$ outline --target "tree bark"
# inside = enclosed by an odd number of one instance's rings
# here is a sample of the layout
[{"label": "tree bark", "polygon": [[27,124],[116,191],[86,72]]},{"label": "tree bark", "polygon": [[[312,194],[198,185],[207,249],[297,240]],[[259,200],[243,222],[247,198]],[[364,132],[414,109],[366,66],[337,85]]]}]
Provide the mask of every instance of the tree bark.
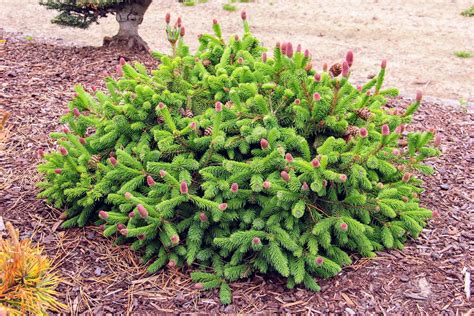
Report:
[{"label": "tree bark", "polygon": [[105,37],[103,43],[104,46],[109,47],[111,46],[121,48],[126,48],[130,50],[149,52],[149,48],[146,42],[142,39],[138,33],[138,29],[143,20],[145,13],[152,1],[153,0],[138,0],[128,4],[123,5],[116,13],[116,19],[119,24],[119,31],[114,37]]}]

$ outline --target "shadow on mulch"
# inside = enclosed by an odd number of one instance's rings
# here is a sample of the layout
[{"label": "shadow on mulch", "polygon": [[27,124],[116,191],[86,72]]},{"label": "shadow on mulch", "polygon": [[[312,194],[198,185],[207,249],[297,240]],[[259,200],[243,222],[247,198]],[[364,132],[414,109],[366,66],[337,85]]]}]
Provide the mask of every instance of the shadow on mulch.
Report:
[{"label": "shadow on mulch", "polygon": [[[472,311],[472,302],[468,301],[464,292],[464,270],[473,271],[474,235],[471,225],[474,221],[471,177],[474,172],[474,149],[473,113],[461,108],[448,107],[434,103],[425,103],[415,118],[415,127],[424,128],[433,127],[443,134],[443,156],[430,162],[437,170],[436,175],[429,179],[422,201],[425,206],[439,213],[440,217],[433,219],[418,240],[409,243],[403,251],[382,252],[374,259],[360,259],[331,280],[321,280],[322,292],[314,293],[302,289],[288,290],[281,279],[257,276],[250,280],[233,284],[234,302],[228,306],[220,306],[217,292],[199,292],[194,290],[187,273],[168,269],[151,276],[146,274],[146,268],[140,264],[138,257],[125,246],[114,246],[112,241],[101,236],[97,228],[59,230],[59,211],[34,198],[37,192],[33,184],[40,178],[35,169],[39,159],[35,152],[40,148],[54,148],[54,144],[48,138],[48,133],[59,128],[58,117],[65,111],[67,102],[73,94],[73,84],[82,83],[88,90],[94,85],[100,88],[104,71],[112,72],[120,56],[140,61],[150,67],[157,64],[149,55],[131,55],[108,49],[85,47],[69,47],[53,42],[24,41],[12,34],[7,34],[7,43],[0,47],[0,105],[12,114],[8,126],[11,132],[4,151],[0,153],[0,216],[18,226],[23,237],[29,236],[44,246],[47,254],[55,259],[56,265],[65,280],[60,287],[61,300],[67,303],[71,314],[85,313],[90,314],[103,313],[130,314],[192,312],[254,313],[259,312],[309,313],[344,312],[348,314],[361,313],[388,313],[392,314],[425,313],[456,313]],[[397,98],[396,103],[405,105],[409,100]]]}]

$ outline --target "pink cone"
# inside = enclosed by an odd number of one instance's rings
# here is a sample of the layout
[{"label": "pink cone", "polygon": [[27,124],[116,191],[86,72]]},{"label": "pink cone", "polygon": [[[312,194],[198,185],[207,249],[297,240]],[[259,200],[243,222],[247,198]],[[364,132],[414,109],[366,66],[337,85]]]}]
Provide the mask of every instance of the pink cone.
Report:
[{"label": "pink cone", "polygon": [[62,130],[63,132],[63,133],[67,134],[71,131],[70,130],[67,126],[64,126]]},{"label": "pink cone", "polygon": [[284,41],[281,45],[281,50],[282,54],[286,55],[287,49],[287,43],[285,42]]},{"label": "pink cone", "polygon": [[109,160],[112,165],[113,166],[115,167],[116,166],[118,162],[116,158],[114,157],[110,157]]},{"label": "pink cone", "polygon": [[346,61],[349,67],[351,67],[353,63],[354,58],[353,51],[351,50],[347,52],[346,57]]},{"label": "pink cone", "polygon": [[236,183],[232,183],[231,187],[231,191],[235,193],[238,192],[239,188],[239,185]]},{"label": "pink cone", "polygon": [[342,64],[342,76],[346,78],[349,76],[349,66],[347,62],[345,60]]},{"label": "pink cone", "polygon": [[318,159],[314,158],[311,162],[311,165],[315,168],[316,168],[320,167],[320,161]]},{"label": "pink cone", "polygon": [[382,135],[386,136],[390,134],[390,129],[388,125],[386,124],[384,124],[381,129]]},{"label": "pink cone", "polygon": [[417,90],[416,93],[416,102],[421,102],[422,98],[422,92],[421,90]]},{"label": "pink cone", "polygon": [[290,163],[294,161],[292,160],[294,160],[292,155],[290,154],[292,153],[286,153],[285,157],[286,161]]},{"label": "pink cone", "polygon": [[263,188],[265,189],[269,189],[271,186],[271,182],[269,181],[264,181],[263,184]]},{"label": "pink cone", "polygon": [[440,134],[436,134],[434,141],[434,145],[435,147],[439,147],[441,143],[442,139],[442,138]]},{"label": "pink cone", "polygon": [[183,194],[188,194],[188,186],[186,182],[184,181],[182,181],[180,185],[180,193]]},{"label": "pink cone", "polygon": [[307,182],[303,182],[302,187],[301,185],[301,190],[303,191],[307,191],[309,190],[309,186],[308,186]]},{"label": "pink cone", "polygon": [[145,219],[146,218],[148,217],[148,212],[146,208],[141,204],[138,204],[137,207],[138,212],[141,217]]},{"label": "pink cone", "polygon": [[38,149],[38,152],[37,150],[38,155],[40,158],[44,158],[44,155],[45,153],[43,149]]},{"label": "pink cone", "polygon": [[79,117],[81,115],[80,111],[76,108],[74,108],[73,111],[74,116]]},{"label": "pink cone", "polygon": [[317,92],[313,94],[313,100],[316,101],[320,101],[321,97],[319,93],[318,94]]},{"label": "pink cone", "polygon": [[57,167],[54,171],[55,174],[61,174],[62,173],[62,169],[58,168]]},{"label": "pink cone", "polygon": [[120,57],[119,62],[119,64],[123,66],[124,65],[126,64],[126,60],[122,57]]},{"label": "pink cone", "polygon": [[172,243],[173,244],[175,245],[179,243],[180,239],[178,235],[172,235],[170,238],[170,239]]},{"label": "pink cone", "polygon": [[227,203],[220,203],[218,207],[219,209],[219,210],[223,211],[227,209],[228,205]]},{"label": "pink cone", "polygon": [[202,211],[199,215],[199,218],[201,222],[207,222],[208,220],[208,219],[207,215],[203,212]]},{"label": "pink cone", "polygon": [[347,231],[348,229],[348,224],[346,223],[341,223],[340,225],[340,229],[343,231]]},{"label": "pink cone", "polygon": [[167,264],[168,267],[171,268],[175,267],[176,265],[176,261],[172,260],[169,260],[169,262]]},{"label": "pink cone", "polygon": [[128,216],[130,217],[128,218],[132,218],[136,215],[135,214],[132,210],[131,212],[129,212]]},{"label": "pink cone", "polygon": [[384,69],[386,68],[387,64],[387,60],[385,59],[383,59],[381,63],[381,68]]},{"label": "pink cone", "polygon": [[296,98],[294,102],[296,105],[300,105],[301,104],[301,100],[297,98],[297,100]]},{"label": "pink cone", "polygon": [[400,151],[399,150],[395,148],[395,149],[392,150],[392,154],[396,156],[399,156],[400,155]]},{"label": "pink cone", "polygon": [[411,180],[412,174],[410,173],[405,173],[402,178],[402,181],[405,182],[409,182],[410,178]]},{"label": "pink cone", "polygon": [[254,237],[252,240],[252,242],[254,245],[258,245],[261,244],[261,239],[258,237]]},{"label": "pink cone", "polygon": [[311,57],[310,56],[310,53],[308,49],[305,49],[304,53],[304,57],[307,58]]},{"label": "pink cone", "polygon": [[82,137],[80,137],[79,140],[80,144],[85,145],[86,143],[86,139]]},{"label": "pink cone", "polygon": [[302,49],[301,46],[301,44],[298,44],[297,47],[296,52],[300,53]]},{"label": "pink cone", "polygon": [[241,16],[242,20],[246,20],[247,19],[247,15],[246,11],[242,11],[241,14]]},{"label": "pink cone", "polygon": [[118,76],[121,77],[123,76],[123,70],[121,65],[116,65],[115,69]]},{"label": "pink cone", "polygon": [[364,138],[368,136],[368,131],[367,129],[363,127],[364,128],[360,128],[359,132],[361,137]]},{"label": "pink cone", "polygon": [[190,128],[192,129],[196,129],[197,125],[196,122],[191,122],[189,125]]},{"label": "pink cone", "polygon": [[287,43],[286,55],[290,58],[294,57],[293,56],[293,47],[291,42]]},{"label": "pink cone", "polygon": [[317,72],[314,76],[314,80],[317,82],[320,82],[321,78],[321,75],[318,73]]},{"label": "pink cone", "polygon": [[170,22],[170,17],[171,19],[170,13],[166,13],[165,18],[166,25],[167,24],[171,23]]},{"label": "pink cone", "polygon": [[61,154],[61,155],[66,156],[68,155],[68,152],[66,148],[62,147],[61,146],[59,150]]},{"label": "pink cone", "polygon": [[262,61],[265,62],[267,61],[267,54],[264,52],[262,55]]},{"label": "pink cone", "polygon": [[99,212],[99,216],[100,218],[105,220],[109,218],[109,214],[106,212],[102,210],[100,211]]},{"label": "pink cone", "polygon": [[165,177],[167,173],[166,172],[165,170],[161,169],[159,172],[159,173],[161,177]]},{"label": "pink cone", "polygon": [[146,179],[147,181],[147,185],[151,187],[155,185],[156,183],[153,178],[149,175],[148,175]]},{"label": "pink cone", "polygon": [[347,181],[347,175],[343,174],[341,174],[339,175],[339,179],[342,183],[343,182]]},{"label": "pink cone", "polygon": [[185,28],[183,25],[180,29],[180,36],[183,37],[185,36]]},{"label": "pink cone", "polygon": [[318,256],[315,260],[315,263],[320,266],[321,265],[323,264],[324,260],[323,258]]},{"label": "pink cone", "polygon": [[216,112],[220,112],[222,111],[223,105],[221,102],[217,101],[215,104],[215,108]]},{"label": "pink cone", "polygon": [[164,103],[163,102],[159,102],[158,106],[160,110],[162,110],[166,107]]},{"label": "pink cone", "polygon": [[269,144],[267,140],[263,138],[260,141],[260,145],[262,149],[264,149],[268,148]]},{"label": "pink cone", "polygon": [[281,173],[280,174],[282,179],[287,182],[290,180],[290,175],[285,171],[281,171]]},{"label": "pink cone", "polygon": [[125,191],[124,196],[126,200],[130,200],[133,196],[130,192],[126,192]]},{"label": "pink cone", "polygon": [[117,228],[119,231],[126,228],[126,226],[124,224],[120,223],[118,225],[117,223]]}]

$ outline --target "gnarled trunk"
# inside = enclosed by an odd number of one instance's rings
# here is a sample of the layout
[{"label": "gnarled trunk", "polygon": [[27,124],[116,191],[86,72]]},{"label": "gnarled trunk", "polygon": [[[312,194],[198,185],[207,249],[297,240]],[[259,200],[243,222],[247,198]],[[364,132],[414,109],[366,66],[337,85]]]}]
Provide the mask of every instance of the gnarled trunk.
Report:
[{"label": "gnarled trunk", "polygon": [[142,22],[145,13],[152,1],[153,0],[138,0],[128,4],[123,5],[116,13],[116,19],[119,24],[119,31],[114,37],[105,37],[103,43],[104,46],[115,46],[121,48],[127,48],[131,50],[145,51],[149,51],[149,48],[146,42],[142,39],[138,33],[138,27]]}]

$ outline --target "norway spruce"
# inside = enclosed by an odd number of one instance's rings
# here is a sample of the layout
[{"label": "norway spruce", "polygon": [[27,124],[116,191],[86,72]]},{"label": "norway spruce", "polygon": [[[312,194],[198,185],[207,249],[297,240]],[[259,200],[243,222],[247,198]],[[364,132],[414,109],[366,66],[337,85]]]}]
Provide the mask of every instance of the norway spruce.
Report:
[{"label": "norway spruce", "polygon": [[81,226],[93,222],[104,227],[104,234],[141,251],[152,273],[163,267],[180,267],[195,264],[204,270],[192,273],[197,289],[219,288],[222,303],[231,303],[230,282],[259,273],[277,273],[286,278],[288,287],[301,284],[312,290],[320,289],[314,277],[330,277],[338,273],[342,266],[350,264],[352,253],[370,257],[383,248],[402,248],[406,238],[419,236],[432,212],[419,206],[419,195],[423,190],[418,174],[433,172],[422,161],[440,152],[431,145],[441,142],[432,131],[404,132],[420,103],[421,93],[408,108],[394,110],[386,107],[387,98],[397,95],[397,89],[382,89],[387,63],[383,61],[378,75],[363,86],[355,87],[349,82],[354,55],[350,51],[342,62],[322,69],[313,66],[310,53],[291,43],[277,44],[270,55],[250,31],[246,14],[242,14],[244,34],[224,40],[218,20],[213,20],[214,35],[206,34],[199,37],[200,48],[192,55],[185,43],[178,23],[171,27],[168,20],[167,34],[174,54],[153,53],[162,63],[150,72],[141,64],[119,63],[117,75],[106,78],[107,91],[87,91],[81,86],[76,87],[77,95],[68,105],[71,111],[61,118],[66,127],[50,135],[58,144],[58,151],[42,154],[46,161],[37,168],[44,174],[40,195],[54,205],[66,209],[64,227]]}]

